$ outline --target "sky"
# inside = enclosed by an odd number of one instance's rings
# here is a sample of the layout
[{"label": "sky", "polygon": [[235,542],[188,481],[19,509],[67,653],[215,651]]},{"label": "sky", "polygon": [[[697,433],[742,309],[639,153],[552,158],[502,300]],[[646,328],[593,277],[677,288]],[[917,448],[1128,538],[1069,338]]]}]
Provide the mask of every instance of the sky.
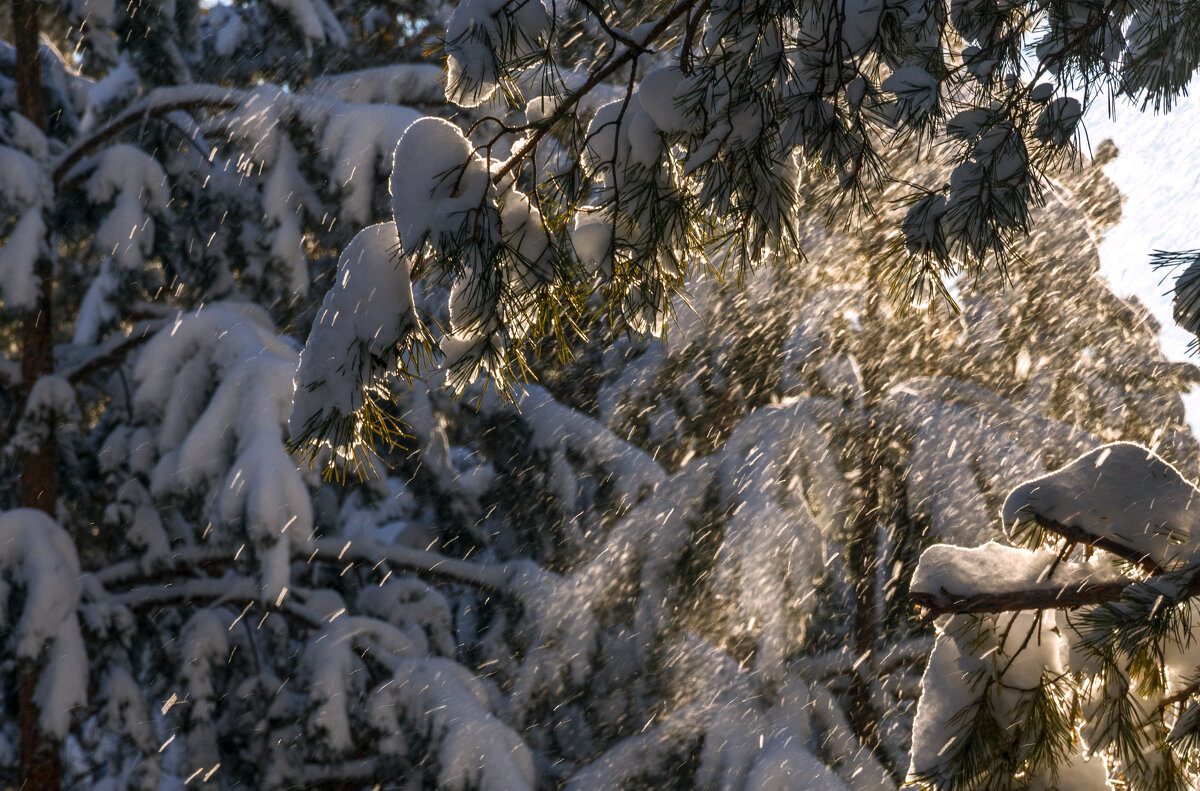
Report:
[{"label": "sky", "polygon": [[[1131,106],[1119,106],[1111,120],[1102,102],[1094,108],[1085,121],[1092,150],[1105,138],[1113,138],[1121,154],[1104,169],[1125,197],[1121,222],[1107,232],[1100,246],[1102,272],[1121,295],[1135,295],[1154,312],[1163,328],[1160,338],[1168,358],[1200,363],[1200,359],[1186,350],[1193,337],[1173,324],[1171,316],[1171,279],[1151,268],[1148,261],[1153,250],[1188,250],[1200,247],[1200,127],[1200,97],[1185,97],[1170,114],[1143,113]],[[1184,397],[1190,424],[1200,434],[1200,389]]]}]

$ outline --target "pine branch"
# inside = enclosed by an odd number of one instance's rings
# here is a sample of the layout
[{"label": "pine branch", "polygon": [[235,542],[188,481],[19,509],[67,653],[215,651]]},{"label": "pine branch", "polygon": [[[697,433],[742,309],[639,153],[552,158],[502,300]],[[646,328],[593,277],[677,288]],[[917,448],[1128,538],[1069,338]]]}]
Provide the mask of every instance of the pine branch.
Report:
[{"label": "pine branch", "polygon": [[111,338],[96,346],[94,354],[63,374],[70,383],[76,384],[105,367],[121,363],[129,353],[149,340],[161,326],[156,320],[137,324],[128,335]]},{"label": "pine branch", "polygon": [[649,51],[644,44],[640,44],[622,30],[612,27],[605,19],[602,12],[588,0],[576,0],[580,5],[590,13],[607,35],[639,54]]},{"label": "pine branch", "polygon": [[601,69],[593,73],[582,86],[567,96],[544,121],[540,123],[524,143],[492,177],[492,184],[499,185],[527,157],[531,155],[541,141],[556,123],[568,115],[583,98],[623,66],[635,60],[679,18],[703,0],[680,0],[650,31],[637,48],[628,47]]},{"label": "pine branch", "polygon": [[315,543],[317,553],[316,558],[322,560],[376,564],[385,561],[392,565],[435,580],[465,584],[485,592],[504,593],[508,592],[509,572],[505,567],[497,565],[484,565],[445,556],[434,552],[384,544],[373,541],[344,541],[340,539],[319,539]]},{"label": "pine branch", "polygon": [[944,589],[937,593],[911,591],[910,600],[917,605],[928,610],[931,616],[950,614],[976,614],[1010,612],[1021,610],[1074,609],[1085,606],[1117,601],[1136,581],[1125,579],[1114,582],[1074,585],[1059,588],[1019,591],[1004,593],[984,593],[965,595],[956,594]]},{"label": "pine branch", "polygon": [[1200,595],[1200,565],[1183,571],[1164,569],[1151,559],[1110,539],[1089,533],[1081,528],[1064,525],[1054,520],[1037,517],[1037,523],[1045,529],[1055,532],[1073,542],[1110,551],[1131,563],[1151,572],[1149,577],[1142,581],[1127,578],[1106,582],[1073,584],[1060,587],[993,593],[954,593],[942,587],[936,594],[926,591],[911,591],[909,595],[913,603],[927,610],[930,617],[946,614],[976,614],[1010,612],[1021,610],[1070,609],[1119,601],[1138,588],[1177,591],[1171,595],[1180,601]]},{"label": "pine branch", "polygon": [[343,789],[350,787],[364,786],[379,781],[390,781],[395,779],[390,772],[385,770],[384,762],[375,756],[329,764],[315,763],[305,764],[298,776],[303,779],[304,787],[312,789],[322,788]]},{"label": "pine branch", "polygon": [[1165,568],[1148,555],[1103,535],[1095,534],[1079,526],[1065,524],[1039,514],[1033,514],[1033,519],[1039,527],[1066,539],[1067,546],[1078,545],[1104,550],[1145,571],[1151,577],[1143,582],[1127,579],[1101,583],[1086,583],[1055,588],[995,593],[958,594],[943,588],[936,594],[925,591],[910,591],[910,601],[929,611],[930,616],[953,613],[973,614],[1045,609],[1073,609],[1085,606],[1118,601],[1134,585],[1153,585],[1157,581],[1168,582],[1172,587],[1183,581],[1181,596],[1186,597],[1200,594],[1200,568],[1181,578],[1180,571]]},{"label": "pine branch", "polygon": [[1034,519],[1039,526],[1064,538],[1069,542],[1106,551],[1134,565],[1138,566],[1151,575],[1161,575],[1169,571],[1157,563],[1154,559],[1145,554],[1105,536],[1093,534],[1078,526],[1064,524],[1039,514],[1034,514]]},{"label": "pine branch", "polygon": [[1175,693],[1161,700],[1157,706],[1155,711],[1160,712],[1164,711],[1172,705],[1186,701],[1189,698],[1200,693],[1200,679],[1187,685]]},{"label": "pine branch", "polygon": [[195,573],[198,569],[209,567],[219,568],[230,565],[233,561],[233,555],[224,548],[205,546],[194,546],[176,549],[167,559],[134,559],[111,564],[93,572],[91,577],[106,589],[116,586],[142,584],[162,579],[178,578],[182,574]]},{"label": "pine branch", "polygon": [[[345,541],[338,539],[317,539],[312,553],[297,552],[296,559],[347,564],[367,563],[373,566],[383,562],[431,580],[463,584],[485,592],[502,594],[508,591],[508,570],[502,566],[483,565],[445,556],[435,552],[386,545],[372,541]],[[215,572],[234,565],[235,555],[231,550],[200,546],[181,549],[162,561],[147,564],[142,561],[133,560],[107,566],[93,575],[103,588],[177,581],[180,575],[210,569]],[[176,595],[162,601],[180,601]],[[202,580],[185,580],[181,585]]]},{"label": "pine branch", "polygon": [[61,194],[75,187],[82,179],[82,175],[74,171],[75,166],[92,151],[134,123],[180,110],[212,109],[229,110],[239,106],[244,96],[243,92],[214,86],[184,86],[157,88],[129,107],[95,132],[76,143],[64,152],[52,175],[57,192]]},{"label": "pine branch", "polygon": [[146,610],[175,605],[193,605],[203,601],[253,602],[258,600],[260,590],[257,581],[247,577],[234,579],[207,577],[165,583],[141,585],[114,595],[112,600],[134,610]]}]

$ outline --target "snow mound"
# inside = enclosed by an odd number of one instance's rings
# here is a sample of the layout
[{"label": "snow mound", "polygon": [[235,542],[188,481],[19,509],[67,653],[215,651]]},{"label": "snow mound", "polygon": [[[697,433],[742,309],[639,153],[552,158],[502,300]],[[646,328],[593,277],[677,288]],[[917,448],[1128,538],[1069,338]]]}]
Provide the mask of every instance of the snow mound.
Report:
[{"label": "snow mound", "polygon": [[427,239],[438,250],[451,246],[464,228],[472,210],[485,206],[489,177],[483,161],[473,153],[472,147],[457,126],[440,118],[424,117],[408,126],[396,149],[391,187],[394,215],[405,254],[411,255],[419,251]]},{"label": "snow mound", "polygon": [[154,216],[163,217],[168,212],[169,192],[166,174],[157,160],[135,146],[123,144],[110,147],[100,155],[98,164],[87,184],[87,196],[92,203],[101,206],[112,203],[106,218],[96,232],[95,245],[102,254],[109,255],[124,269],[135,270],[143,268],[154,243]]},{"label": "snow mound", "polygon": [[400,242],[393,222],[372,225],[357,234],[340,256],[335,285],[325,296],[296,371],[294,396],[289,424],[293,442],[304,443],[317,436],[327,436],[334,447],[343,451],[361,446],[363,422],[348,418],[373,407],[372,395],[380,396],[420,326],[416,316],[408,264],[399,253]]},{"label": "snow mound", "polygon": [[[87,702],[88,660],[80,631],[77,610],[82,589],[80,565],[71,537],[49,516],[34,509],[18,509],[0,514],[0,624],[15,642],[15,655],[21,659],[34,661],[42,666],[35,696],[41,715],[41,726],[47,733],[62,738],[70,727],[70,710]],[[22,601],[20,620],[14,625],[7,622],[8,607],[17,601]],[[23,589],[23,597],[11,597],[13,582]]]},{"label": "snow mound", "polygon": [[288,582],[290,547],[305,548],[312,537],[313,515],[307,485],[284,444],[283,433],[291,403],[297,356],[294,347],[275,335],[265,314],[255,306],[212,302],[196,312],[180,316],[175,323],[159,332],[146,344],[135,366],[133,404],[144,420],[158,427],[156,446],[158,458],[150,477],[153,494],[181,494],[201,489],[211,492],[207,509],[218,525],[244,524],[260,552],[264,598],[274,599]]},{"label": "snow mound", "polygon": [[499,0],[465,0],[457,5],[446,28],[445,45],[447,60],[446,98],[460,106],[475,107],[491,98],[503,77],[504,64],[528,57],[542,47],[541,41],[550,28],[550,11],[542,0],[514,4]]},{"label": "snow mound", "polygon": [[1195,528],[1200,516],[1200,491],[1171,465],[1146,448],[1133,443],[1119,442],[1093,449],[1060,469],[1022,484],[1008,495],[1001,514],[1010,531],[1023,520],[1042,518],[1056,522],[1114,542],[1152,560],[1160,566],[1172,566],[1190,561],[1195,554],[1198,532]]},{"label": "snow mound", "polygon": [[11,224],[0,224],[0,236],[6,233],[7,237],[0,244],[0,294],[6,307],[20,309],[31,307],[36,302],[37,284],[34,274],[34,266],[38,256],[44,252],[46,232],[43,210],[51,201],[52,189],[44,171],[35,158],[14,148],[0,146],[0,206],[18,219]]}]

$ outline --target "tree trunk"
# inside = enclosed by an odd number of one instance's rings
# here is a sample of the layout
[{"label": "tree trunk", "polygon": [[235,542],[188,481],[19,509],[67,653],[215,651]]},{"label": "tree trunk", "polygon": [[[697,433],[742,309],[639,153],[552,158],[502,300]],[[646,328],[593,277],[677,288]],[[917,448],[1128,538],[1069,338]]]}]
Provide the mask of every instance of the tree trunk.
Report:
[{"label": "tree trunk", "polygon": [[[21,375],[26,399],[38,378],[53,373],[52,298],[52,274],[49,261],[39,258],[35,272],[40,282],[37,305],[23,317]],[[41,510],[55,519],[57,491],[56,469],[55,465],[56,445],[52,425],[47,437],[35,451],[22,451],[20,458],[20,481],[19,502],[21,506]]]},{"label": "tree trunk", "polygon": [[39,23],[37,15],[38,0],[11,0],[12,24],[17,56],[16,84],[18,107],[21,113],[41,129],[45,129],[45,118],[43,104],[42,72],[40,58],[40,44]]},{"label": "tree trunk", "polygon": [[40,712],[35,697],[40,675],[38,664],[27,660],[20,663],[18,705],[20,746],[19,769],[19,788],[23,791],[57,791],[62,787],[63,769],[57,740],[42,731],[39,724]]},{"label": "tree trunk", "polygon": [[869,701],[879,620],[879,595],[877,579],[878,532],[883,455],[873,418],[882,397],[883,373],[879,365],[884,337],[881,312],[886,298],[878,251],[871,250],[869,256],[866,296],[862,319],[862,342],[859,355],[864,394],[863,409],[868,419],[865,435],[860,438],[858,483],[860,498],[847,549],[847,564],[854,588],[855,599],[851,630],[853,650],[859,659],[851,683],[848,713],[850,723],[860,741],[872,750],[885,766],[892,770],[890,758],[882,748],[877,727],[877,714]]},{"label": "tree trunk", "polygon": [[[19,772],[20,787],[32,791],[56,791],[62,786],[63,770],[58,741],[41,730],[36,694],[40,673],[39,662],[20,662],[18,683],[20,748]],[[16,48],[17,67],[16,82],[18,107],[21,113],[39,128],[45,130],[37,0],[11,0],[12,23]],[[23,322],[21,373],[25,401],[39,378],[53,372],[52,262],[42,255],[37,261],[35,275],[39,279],[38,302],[25,316]],[[19,505],[42,510],[54,518],[57,493],[54,434],[52,425],[45,441],[35,450],[21,452]]]}]

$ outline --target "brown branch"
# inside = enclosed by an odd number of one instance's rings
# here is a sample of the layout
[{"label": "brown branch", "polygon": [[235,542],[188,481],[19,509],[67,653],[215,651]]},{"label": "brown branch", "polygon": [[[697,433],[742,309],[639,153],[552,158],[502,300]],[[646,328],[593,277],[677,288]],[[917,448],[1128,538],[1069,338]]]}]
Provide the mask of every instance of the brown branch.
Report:
[{"label": "brown branch", "polygon": [[1190,697],[1200,693],[1200,679],[1189,684],[1174,694],[1162,700],[1156,708],[1156,712],[1163,712],[1172,705],[1186,701]]},{"label": "brown branch", "polygon": [[685,32],[680,51],[680,69],[683,74],[690,77],[693,73],[692,60],[692,47],[698,31],[699,23],[706,13],[712,0],[702,0],[701,4],[694,14],[690,13],[685,26]]},{"label": "brown branch", "polygon": [[1160,575],[1168,571],[1148,555],[1105,536],[1093,534],[1078,526],[1067,525],[1039,514],[1033,514],[1033,518],[1039,526],[1068,540],[1088,547],[1102,549],[1130,563],[1138,566],[1151,575]]},{"label": "brown branch", "polygon": [[486,592],[503,593],[508,590],[509,571],[502,566],[480,564],[441,555],[435,552],[383,544],[372,541],[347,541],[342,539],[326,538],[315,541],[316,556],[318,560],[376,564],[383,562],[434,580],[464,584]]},{"label": "brown branch", "polygon": [[626,33],[618,29],[613,28],[604,18],[600,10],[593,5],[587,0],[576,0],[584,9],[590,13],[607,35],[629,48],[635,50],[639,53],[645,53],[649,51],[645,45],[634,40]]},{"label": "brown branch", "polygon": [[910,600],[917,605],[926,609],[934,616],[946,614],[977,614],[1011,612],[1021,610],[1074,609],[1085,606],[1117,601],[1135,582],[1127,578],[1113,582],[1076,584],[1058,588],[995,593],[958,594],[942,589],[937,593],[922,591],[910,591]]},{"label": "brown branch", "polygon": [[[910,600],[917,605],[927,609],[931,617],[949,613],[970,614],[1010,612],[1021,610],[1054,609],[1070,609],[1119,600],[1136,581],[1126,578],[1110,582],[1073,584],[1060,587],[999,593],[954,593],[943,588],[938,592],[910,591]],[[1165,568],[1148,555],[1106,536],[1094,534],[1079,526],[1065,524],[1039,514],[1033,514],[1033,519],[1040,527],[1065,539],[1068,547],[1078,545],[1101,549],[1137,566],[1150,575],[1145,584],[1151,584],[1155,578],[1174,577],[1178,580],[1179,571]],[[1182,593],[1186,596],[1200,595],[1200,569],[1187,576]]]},{"label": "brown branch", "polygon": [[150,322],[135,327],[130,334],[100,345],[94,355],[64,374],[65,378],[72,384],[76,384],[105,367],[121,363],[129,353],[150,339],[159,328],[158,322]]},{"label": "brown branch", "polygon": [[[120,364],[129,353],[150,339],[158,328],[158,324],[152,321],[148,323],[136,325],[129,335],[98,345],[96,354],[74,367],[59,374],[75,385],[107,366]],[[6,442],[14,436],[18,427],[26,412],[26,399],[23,398],[19,407],[10,417],[4,428]],[[22,387],[26,386],[22,378],[19,383]]]}]

